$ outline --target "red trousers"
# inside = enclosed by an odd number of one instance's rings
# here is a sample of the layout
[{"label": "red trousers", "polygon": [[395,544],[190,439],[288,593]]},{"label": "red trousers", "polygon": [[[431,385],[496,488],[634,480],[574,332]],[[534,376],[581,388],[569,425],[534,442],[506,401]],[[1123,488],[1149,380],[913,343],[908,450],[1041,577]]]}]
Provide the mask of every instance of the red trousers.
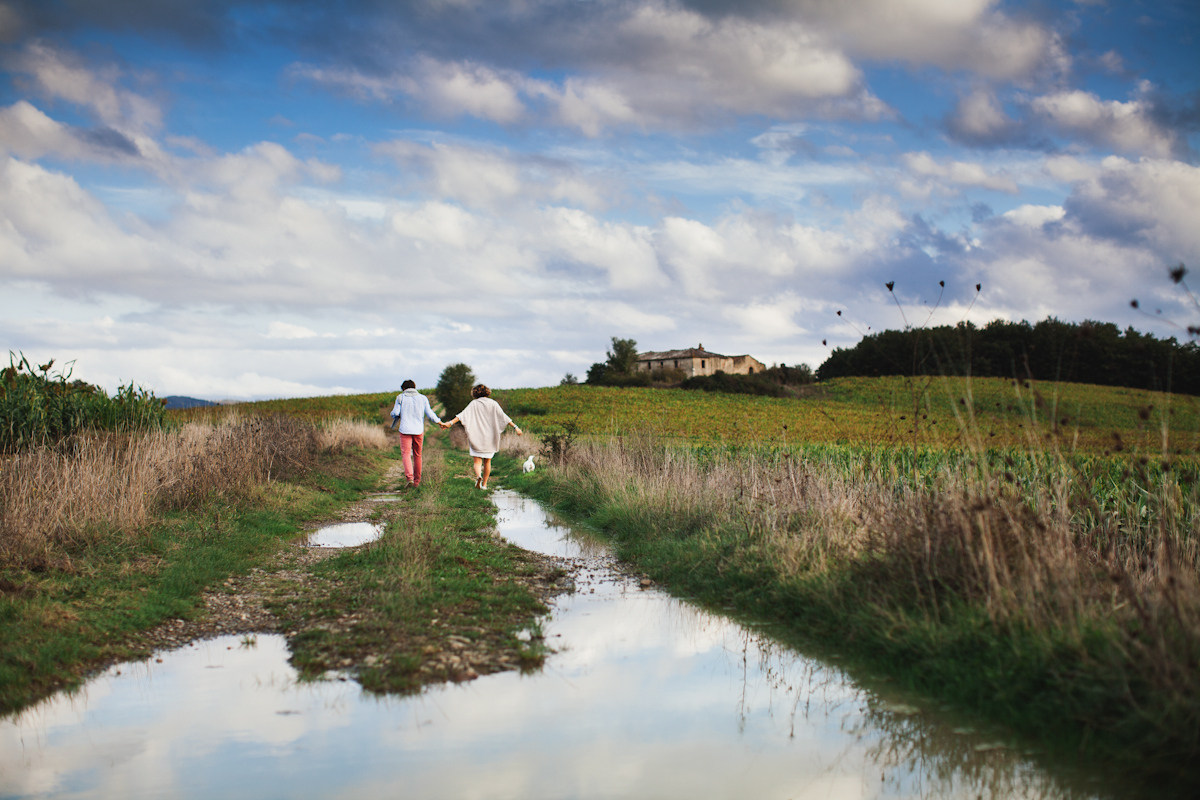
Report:
[{"label": "red trousers", "polygon": [[422,469],[422,452],[423,434],[406,434],[400,433],[400,441],[402,462],[406,477],[413,485],[420,485]]}]

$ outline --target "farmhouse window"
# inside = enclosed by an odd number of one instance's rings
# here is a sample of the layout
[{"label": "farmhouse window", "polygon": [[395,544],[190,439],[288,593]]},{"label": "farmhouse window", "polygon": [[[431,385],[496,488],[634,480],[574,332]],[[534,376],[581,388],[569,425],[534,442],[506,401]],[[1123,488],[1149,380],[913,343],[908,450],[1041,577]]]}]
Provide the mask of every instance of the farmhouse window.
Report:
[{"label": "farmhouse window", "polygon": [[706,364],[705,360],[701,360],[701,367],[702,369],[706,368]]}]

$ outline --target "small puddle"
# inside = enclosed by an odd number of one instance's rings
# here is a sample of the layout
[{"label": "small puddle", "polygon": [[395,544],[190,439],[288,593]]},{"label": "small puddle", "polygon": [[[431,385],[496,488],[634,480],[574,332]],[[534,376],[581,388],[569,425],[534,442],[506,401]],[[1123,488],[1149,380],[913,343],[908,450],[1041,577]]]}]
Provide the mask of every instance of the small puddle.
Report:
[{"label": "small puddle", "polygon": [[341,548],[357,546],[377,539],[383,534],[383,525],[364,522],[354,522],[352,523],[338,523],[320,528],[309,535],[305,543],[307,547]]},{"label": "small puddle", "polygon": [[779,645],[763,632],[693,606],[609,569],[612,560],[604,546],[553,523],[536,502],[500,490],[494,494],[501,534],[524,547],[575,560],[576,593],[559,598],[543,627],[554,654],[537,674],[500,673],[459,685],[436,686],[414,697],[377,697],[345,678],[299,684],[283,636],[225,637],[189,645],[155,660],[114,666],[74,694],[60,694],[0,723],[0,796],[8,798],[414,797],[425,798],[832,798],[1094,798],[1123,796],[1114,787],[1053,773],[1018,751],[1002,733],[969,721],[950,722],[907,697],[855,684],[842,670]]}]

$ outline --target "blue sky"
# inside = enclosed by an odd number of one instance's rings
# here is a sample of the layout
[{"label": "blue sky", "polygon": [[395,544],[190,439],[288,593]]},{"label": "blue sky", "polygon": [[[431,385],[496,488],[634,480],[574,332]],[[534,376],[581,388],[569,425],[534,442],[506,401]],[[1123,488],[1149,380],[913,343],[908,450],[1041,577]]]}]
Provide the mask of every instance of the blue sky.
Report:
[{"label": "blue sky", "polygon": [[[1194,2],[995,2],[988,0],[418,0],[389,2],[0,0],[0,335],[10,351],[74,362],[75,375],[110,388],[131,380],[163,394],[242,399],[395,389],[405,377],[429,387],[445,365],[463,360],[494,387],[549,385],[603,358],[611,336],[632,337],[644,351],[693,346],[778,363],[819,365],[834,346],[852,346],[867,330],[995,319],[1098,319],[1182,338],[1196,311],[1166,274],[1173,265],[1200,266],[1200,7]],[[892,280],[904,314],[884,288]]]}]

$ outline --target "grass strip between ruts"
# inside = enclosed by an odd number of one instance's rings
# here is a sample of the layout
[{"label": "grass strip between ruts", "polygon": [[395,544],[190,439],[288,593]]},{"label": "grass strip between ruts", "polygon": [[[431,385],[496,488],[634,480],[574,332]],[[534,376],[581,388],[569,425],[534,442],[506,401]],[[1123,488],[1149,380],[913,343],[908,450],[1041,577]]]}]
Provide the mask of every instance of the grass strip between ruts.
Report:
[{"label": "grass strip between ruts", "polygon": [[285,625],[294,663],[304,676],[317,679],[328,670],[355,668],[362,686],[376,692],[411,692],[430,682],[468,679],[495,671],[538,668],[546,655],[537,618],[549,610],[532,587],[549,588],[563,573],[494,536],[494,508],[487,493],[477,490],[469,477],[470,459],[463,453],[446,450],[437,436],[426,437],[423,486],[403,491],[401,501],[389,505],[384,536],[370,545],[340,554],[312,567],[316,580],[299,592],[279,599],[272,608]]}]

